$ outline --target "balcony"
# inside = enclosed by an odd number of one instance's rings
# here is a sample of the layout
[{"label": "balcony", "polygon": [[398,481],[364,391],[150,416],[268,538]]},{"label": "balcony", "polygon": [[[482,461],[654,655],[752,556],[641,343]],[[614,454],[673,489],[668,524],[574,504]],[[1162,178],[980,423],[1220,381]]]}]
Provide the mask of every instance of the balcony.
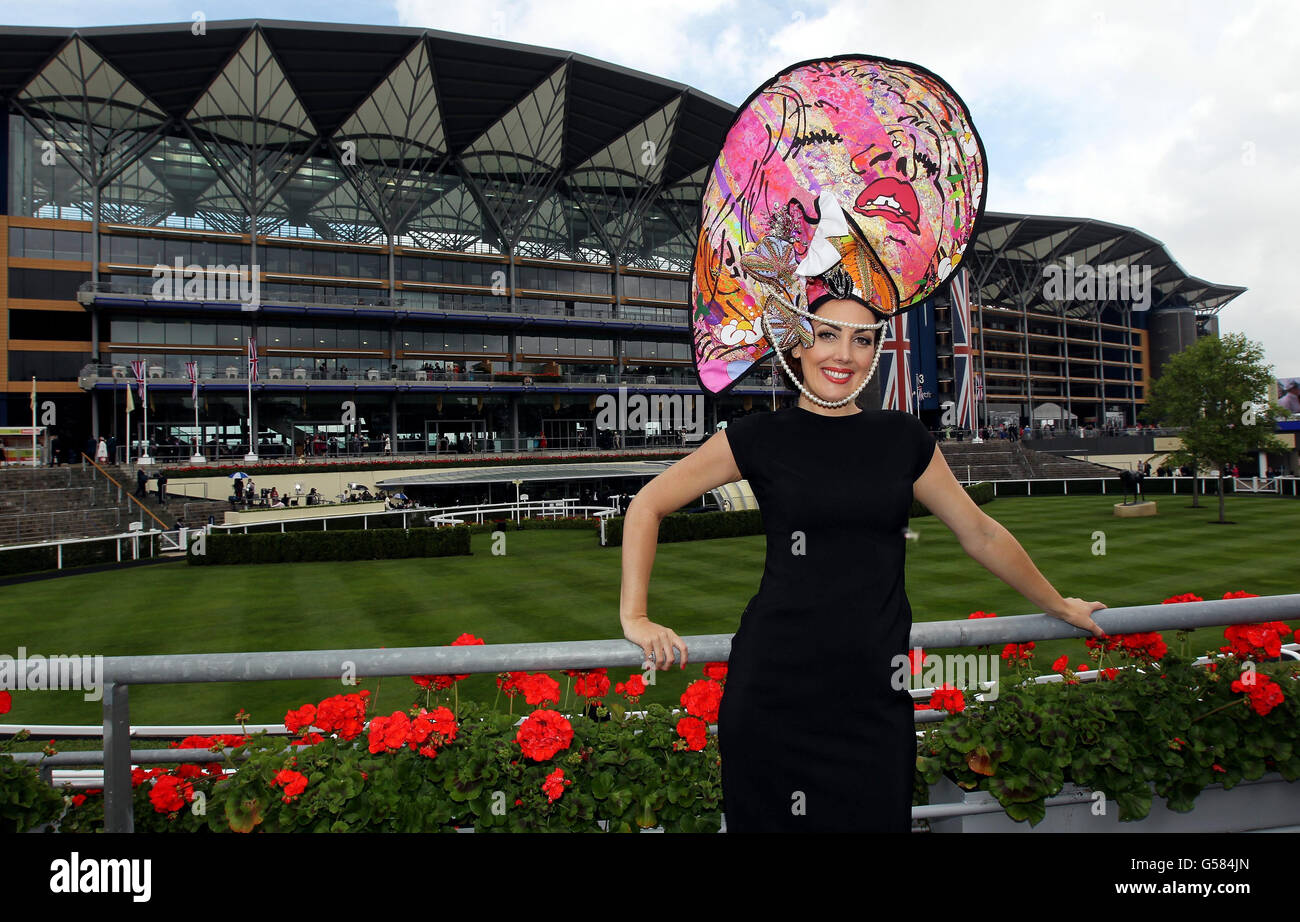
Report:
[{"label": "balcony", "polygon": [[[455,293],[453,302],[437,307],[424,305],[419,298],[389,297],[386,288],[346,295],[280,294],[262,293],[256,305],[246,304],[237,298],[191,299],[176,298],[157,299],[152,295],[153,277],[142,276],[133,284],[118,280],[111,282],[83,282],[78,290],[77,300],[84,306],[155,308],[161,306],[203,310],[255,310],[264,312],[302,313],[310,310],[333,314],[345,313],[458,319],[467,315],[487,320],[508,318],[514,326],[523,318],[563,325],[615,325],[628,329],[681,329],[686,319],[685,305],[675,308],[593,302],[543,301],[546,307],[530,302],[512,304],[506,295]],[[407,292],[418,296],[422,289]]]},{"label": "balcony", "polygon": [[[289,369],[262,367],[253,388],[260,391],[330,389],[431,390],[523,392],[603,392],[620,387],[669,392],[699,392],[699,383],[688,379],[674,381],[662,375],[619,375],[615,372],[588,374],[551,374],[515,371],[473,372],[447,372],[434,369],[392,370],[390,363],[323,371],[303,364]],[[245,389],[248,385],[246,362],[241,354],[218,358],[215,365],[200,370],[201,389]],[[78,385],[84,390],[130,386],[136,381],[127,365],[91,364],[84,366],[78,374]],[[178,370],[150,365],[149,386],[169,390],[190,389],[190,379]],[[738,391],[771,388],[771,376],[737,387]]]}]

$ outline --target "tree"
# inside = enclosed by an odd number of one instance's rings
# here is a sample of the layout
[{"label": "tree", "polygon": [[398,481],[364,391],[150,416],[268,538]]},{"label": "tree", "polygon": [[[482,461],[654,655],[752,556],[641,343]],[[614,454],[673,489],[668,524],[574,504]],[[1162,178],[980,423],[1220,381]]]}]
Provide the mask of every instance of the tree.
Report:
[{"label": "tree", "polygon": [[[1183,449],[1174,455],[1197,467],[1216,467],[1220,523],[1224,523],[1224,469],[1235,461],[1260,450],[1284,451],[1286,447],[1273,436],[1273,416],[1277,408],[1269,398],[1274,380],[1271,367],[1264,363],[1262,346],[1237,333],[1222,337],[1205,336],[1167,361],[1159,377],[1150,382],[1142,418],[1180,429]],[[1258,413],[1255,406],[1268,402],[1270,413]]]}]

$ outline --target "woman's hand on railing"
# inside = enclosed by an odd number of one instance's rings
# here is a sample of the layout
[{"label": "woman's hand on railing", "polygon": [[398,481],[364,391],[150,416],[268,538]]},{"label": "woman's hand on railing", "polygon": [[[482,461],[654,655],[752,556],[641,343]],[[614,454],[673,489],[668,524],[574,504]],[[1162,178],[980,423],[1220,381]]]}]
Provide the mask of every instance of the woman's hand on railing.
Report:
[{"label": "woman's hand on railing", "polygon": [[647,662],[645,668],[666,669],[670,667],[674,660],[673,652],[675,647],[680,653],[680,668],[684,669],[687,662],[687,645],[673,630],[652,622],[646,617],[622,619],[625,637],[633,643],[641,647],[646,657]]},{"label": "woman's hand on railing", "polygon": [[1093,613],[1106,608],[1105,604],[1097,601],[1088,602],[1076,597],[1063,598],[1063,607],[1058,610],[1047,612],[1051,615],[1081,629],[1089,631],[1096,637],[1103,638],[1107,636],[1103,629],[1099,627],[1091,617]]}]

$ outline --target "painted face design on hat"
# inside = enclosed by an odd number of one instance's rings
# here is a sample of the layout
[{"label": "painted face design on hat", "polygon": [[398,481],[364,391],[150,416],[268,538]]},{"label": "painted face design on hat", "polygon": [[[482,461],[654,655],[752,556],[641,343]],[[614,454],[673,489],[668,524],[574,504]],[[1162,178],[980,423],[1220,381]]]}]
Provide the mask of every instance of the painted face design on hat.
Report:
[{"label": "painted face design on hat", "polygon": [[828,193],[843,211],[848,233],[832,240],[853,280],[853,296],[885,315],[921,305],[951,277],[973,239],[983,210],[986,167],[983,148],[963,102],[940,78],[915,65],[862,55],[802,63],[771,79],[741,107],[705,184],[691,291],[696,366],[703,385],[715,394],[733,385],[776,346],[763,335],[762,315],[767,314],[782,342],[788,344],[810,323],[787,306],[809,309],[832,288],[816,275],[806,279],[792,270],[809,255]]}]

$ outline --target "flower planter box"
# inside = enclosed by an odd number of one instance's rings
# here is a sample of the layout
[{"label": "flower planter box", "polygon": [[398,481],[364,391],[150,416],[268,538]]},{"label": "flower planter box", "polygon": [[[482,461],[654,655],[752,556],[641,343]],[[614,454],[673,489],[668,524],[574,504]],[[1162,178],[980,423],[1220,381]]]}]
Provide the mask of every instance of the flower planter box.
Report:
[{"label": "flower planter box", "polygon": [[[930,804],[958,803],[995,806],[996,812],[930,819],[932,832],[1043,832],[1052,833],[1097,832],[1170,833],[1241,832],[1300,826],[1300,782],[1289,783],[1274,771],[1255,781],[1243,781],[1228,791],[1217,785],[1206,788],[1195,799],[1194,809],[1188,813],[1179,813],[1168,809],[1163,799],[1155,795],[1148,817],[1134,822],[1120,822],[1118,805],[1112,800],[1106,801],[1106,815],[1093,815],[1094,803],[1089,799],[1078,803],[1047,807],[1045,818],[1035,826],[1010,819],[990,793],[981,791],[964,791],[946,777],[930,787]],[[1077,794],[1085,789],[1066,783],[1058,796]]]}]

